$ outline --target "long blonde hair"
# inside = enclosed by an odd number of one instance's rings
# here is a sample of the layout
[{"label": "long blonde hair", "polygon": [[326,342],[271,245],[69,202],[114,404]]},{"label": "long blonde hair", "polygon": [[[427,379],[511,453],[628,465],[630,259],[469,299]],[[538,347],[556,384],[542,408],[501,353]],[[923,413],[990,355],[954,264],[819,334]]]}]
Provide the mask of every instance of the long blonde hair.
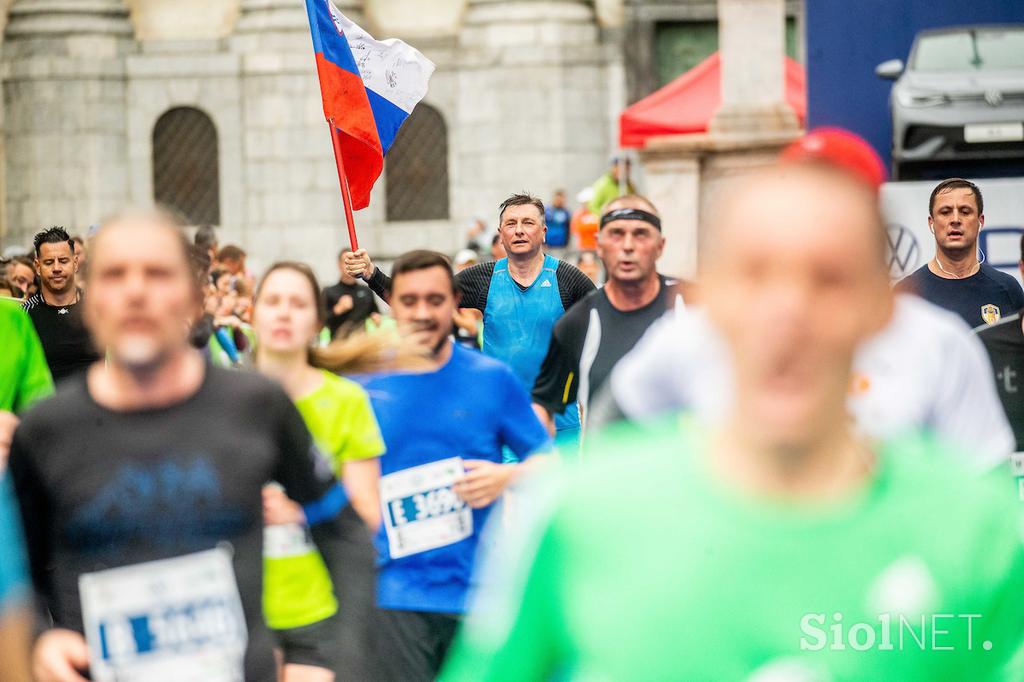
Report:
[{"label": "long blonde hair", "polygon": [[[337,374],[358,374],[388,371],[412,371],[428,369],[431,365],[418,349],[400,336],[397,332],[386,330],[371,334],[361,329],[344,338],[332,340],[326,347],[309,347],[306,359],[311,366],[327,370]],[[254,310],[267,280],[272,273],[279,270],[291,270],[303,276],[309,284],[316,307],[318,324],[322,327],[326,321],[326,308],[324,298],[317,279],[311,268],[304,263],[295,261],[278,261],[271,265],[264,274],[256,288],[253,301]]]}]

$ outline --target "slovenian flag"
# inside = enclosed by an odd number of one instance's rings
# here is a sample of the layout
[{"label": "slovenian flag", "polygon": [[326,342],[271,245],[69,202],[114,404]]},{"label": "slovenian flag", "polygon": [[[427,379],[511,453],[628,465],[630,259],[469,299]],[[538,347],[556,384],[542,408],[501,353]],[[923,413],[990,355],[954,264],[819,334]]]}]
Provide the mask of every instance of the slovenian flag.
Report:
[{"label": "slovenian flag", "polygon": [[397,39],[378,41],[339,12],[330,0],[306,0],[325,114],[341,134],[341,147],[354,210],[365,208],[369,203],[371,189],[383,169],[383,160],[402,124],[426,93],[429,78],[436,67],[417,50]]}]

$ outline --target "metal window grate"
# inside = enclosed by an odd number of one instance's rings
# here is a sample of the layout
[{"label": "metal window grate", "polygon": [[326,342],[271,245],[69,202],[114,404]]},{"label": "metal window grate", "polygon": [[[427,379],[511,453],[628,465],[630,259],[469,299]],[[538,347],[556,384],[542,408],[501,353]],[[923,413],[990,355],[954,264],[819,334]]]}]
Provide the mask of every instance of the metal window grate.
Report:
[{"label": "metal window grate", "polygon": [[189,224],[220,224],[219,170],[218,163],[218,140],[215,126],[209,116],[196,108],[182,107],[169,110],[158,119],[153,131],[153,184],[155,201],[181,214],[182,218]]},{"label": "metal window grate", "polygon": [[388,154],[385,167],[386,183],[386,216],[388,221],[407,221],[448,219],[449,213],[448,143],[447,129],[443,117],[436,109],[422,103],[417,106],[401,128]]}]

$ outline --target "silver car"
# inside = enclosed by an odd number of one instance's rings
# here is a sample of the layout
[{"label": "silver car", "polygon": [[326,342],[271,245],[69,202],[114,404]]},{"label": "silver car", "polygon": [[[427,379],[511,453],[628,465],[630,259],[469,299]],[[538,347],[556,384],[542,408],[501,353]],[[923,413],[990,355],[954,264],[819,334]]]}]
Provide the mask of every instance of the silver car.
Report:
[{"label": "silver car", "polygon": [[919,178],[926,167],[947,162],[1014,162],[1014,166],[1024,160],[1024,24],[963,26],[923,31],[916,36],[906,68],[900,59],[892,59],[877,66],[876,75],[894,81],[890,98],[893,126],[892,162],[894,179]]}]

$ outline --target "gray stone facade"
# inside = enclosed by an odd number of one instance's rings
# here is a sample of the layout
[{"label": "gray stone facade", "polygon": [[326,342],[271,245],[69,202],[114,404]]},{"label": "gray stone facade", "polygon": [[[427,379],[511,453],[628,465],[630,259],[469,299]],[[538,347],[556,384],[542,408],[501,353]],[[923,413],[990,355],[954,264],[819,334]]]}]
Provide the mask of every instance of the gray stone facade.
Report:
[{"label": "gray stone facade", "polygon": [[[324,122],[304,6],[301,0],[241,0],[237,20],[225,37],[188,40],[139,39],[124,0],[13,0],[3,42],[3,245],[24,244],[43,226],[62,223],[78,234],[123,204],[153,201],[153,128],[159,117],[173,107],[195,107],[210,116],[218,132],[221,239],[244,246],[256,270],[281,257],[308,260],[322,276],[334,276],[334,255],[347,240],[328,127]],[[460,247],[469,218],[481,214],[492,220],[497,203],[510,192],[525,188],[546,198],[559,186],[575,192],[601,173],[614,143],[616,115],[625,101],[618,31],[599,27],[592,0],[469,0],[457,33],[408,39],[438,65],[425,102],[441,112],[449,129],[450,220],[394,223],[385,220],[385,176],[377,183],[370,207],[356,214],[361,244],[383,258],[420,245],[451,251]],[[361,0],[334,1],[357,22],[365,20]],[[132,12],[147,0],[134,0]]]}]

